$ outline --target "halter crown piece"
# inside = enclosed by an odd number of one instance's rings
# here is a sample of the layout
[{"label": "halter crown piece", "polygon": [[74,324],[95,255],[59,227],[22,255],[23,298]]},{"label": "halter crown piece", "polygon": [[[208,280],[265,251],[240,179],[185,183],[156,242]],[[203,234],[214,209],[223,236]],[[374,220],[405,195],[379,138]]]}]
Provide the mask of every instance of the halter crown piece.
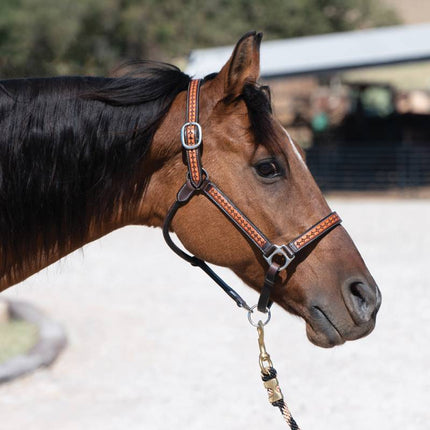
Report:
[{"label": "halter crown piece", "polygon": [[202,128],[198,122],[199,114],[199,92],[201,80],[191,80],[188,88],[186,120],[181,130],[181,140],[186,157],[188,170],[187,179],[185,183],[178,192],[176,200],[170,208],[166,216],[163,227],[163,235],[166,242],[174,252],[194,266],[198,266],[204,271],[235,301],[237,305],[251,311],[256,307],[249,307],[242,297],[227,284],[202,260],[185,252],[176,245],[171,238],[169,230],[172,221],[179,208],[184,205],[196,194],[202,194],[218,207],[237,228],[248,238],[253,245],[259,249],[268,264],[264,282],[257,307],[260,312],[267,313],[272,303],[270,296],[279,272],[287,268],[297,253],[341,223],[341,219],[335,211],[331,213],[289,243],[278,245],[272,243],[234,204],[209,178],[208,174],[202,166],[201,153],[201,147],[203,140]]}]

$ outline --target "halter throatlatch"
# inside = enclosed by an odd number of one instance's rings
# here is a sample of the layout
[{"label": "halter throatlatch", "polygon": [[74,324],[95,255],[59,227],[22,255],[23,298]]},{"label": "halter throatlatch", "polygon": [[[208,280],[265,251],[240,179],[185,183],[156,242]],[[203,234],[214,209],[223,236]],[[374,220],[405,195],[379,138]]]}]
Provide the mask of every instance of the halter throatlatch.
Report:
[{"label": "halter throatlatch", "polygon": [[194,266],[198,266],[203,270],[236,302],[238,306],[250,310],[249,305],[202,260],[185,252],[174,243],[170,236],[170,225],[178,209],[185,204],[196,194],[201,194],[205,196],[223,212],[227,217],[260,251],[268,264],[264,283],[257,306],[259,311],[266,313],[272,304],[270,297],[277,280],[278,273],[286,268],[294,259],[297,253],[341,223],[341,219],[334,211],[310,228],[305,232],[288,243],[279,245],[272,243],[235,205],[209,178],[208,174],[203,168],[201,158],[201,147],[203,140],[202,128],[199,123],[199,92],[201,81],[197,79],[190,82],[187,97],[187,109],[185,123],[181,130],[181,141],[186,157],[188,170],[186,182],[178,192],[176,200],[170,208],[166,216],[163,227],[163,234],[167,243],[174,252]]}]

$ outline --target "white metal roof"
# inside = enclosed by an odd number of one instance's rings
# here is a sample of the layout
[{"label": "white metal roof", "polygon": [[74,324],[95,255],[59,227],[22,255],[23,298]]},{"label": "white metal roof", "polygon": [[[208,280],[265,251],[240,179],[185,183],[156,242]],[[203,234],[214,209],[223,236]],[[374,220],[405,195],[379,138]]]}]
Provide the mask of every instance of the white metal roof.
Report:
[{"label": "white metal roof", "polygon": [[[287,39],[263,42],[261,48],[261,76],[270,77],[355,68],[366,66],[372,66],[430,59],[430,23],[413,25],[388,27],[381,28]],[[186,73],[196,77],[202,77],[210,73],[219,71],[230,56],[234,46],[193,50],[190,55]]]}]

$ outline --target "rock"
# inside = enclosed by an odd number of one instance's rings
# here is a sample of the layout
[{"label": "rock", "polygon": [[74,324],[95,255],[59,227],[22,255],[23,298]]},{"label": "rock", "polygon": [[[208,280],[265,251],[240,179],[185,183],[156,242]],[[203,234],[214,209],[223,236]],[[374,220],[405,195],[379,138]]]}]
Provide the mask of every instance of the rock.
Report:
[{"label": "rock", "polygon": [[0,383],[6,382],[32,371],[42,366],[48,366],[52,364],[67,344],[67,340],[65,332],[61,325],[47,317],[31,304],[25,302],[8,300],[10,301],[0,301],[0,303],[6,307],[6,314],[12,318],[24,320],[38,326],[39,336],[38,340],[27,354],[14,357],[0,365]]}]

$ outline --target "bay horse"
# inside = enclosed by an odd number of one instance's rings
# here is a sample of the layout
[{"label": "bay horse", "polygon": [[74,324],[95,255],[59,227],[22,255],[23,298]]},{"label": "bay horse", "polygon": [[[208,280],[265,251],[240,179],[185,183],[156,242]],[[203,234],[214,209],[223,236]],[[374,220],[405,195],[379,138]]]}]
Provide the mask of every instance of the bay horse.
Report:
[{"label": "bay horse", "polygon": [[[186,178],[187,161],[181,140],[191,78],[172,65],[144,61],[129,64],[125,72],[111,78],[73,77],[14,79],[0,81],[0,291],[5,290],[85,244],[95,240],[118,228],[132,224],[162,227],[170,208]],[[304,154],[272,114],[269,88],[258,84],[261,34],[250,31],[239,40],[229,60],[218,73],[207,76],[199,84],[199,125],[204,136],[199,155],[204,171],[228,197],[271,243],[287,243],[331,212],[306,165]],[[329,347],[367,335],[374,327],[381,296],[377,286],[345,229],[338,225],[322,237],[318,237],[292,261],[287,270],[279,271],[269,297],[286,310],[305,319],[308,338],[316,345]],[[179,208],[167,228],[174,231],[184,247],[202,261],[229,268],[250,287],[260,291],[265,280],[268,262],[245,234],[196,186],[193,198]]]}]

